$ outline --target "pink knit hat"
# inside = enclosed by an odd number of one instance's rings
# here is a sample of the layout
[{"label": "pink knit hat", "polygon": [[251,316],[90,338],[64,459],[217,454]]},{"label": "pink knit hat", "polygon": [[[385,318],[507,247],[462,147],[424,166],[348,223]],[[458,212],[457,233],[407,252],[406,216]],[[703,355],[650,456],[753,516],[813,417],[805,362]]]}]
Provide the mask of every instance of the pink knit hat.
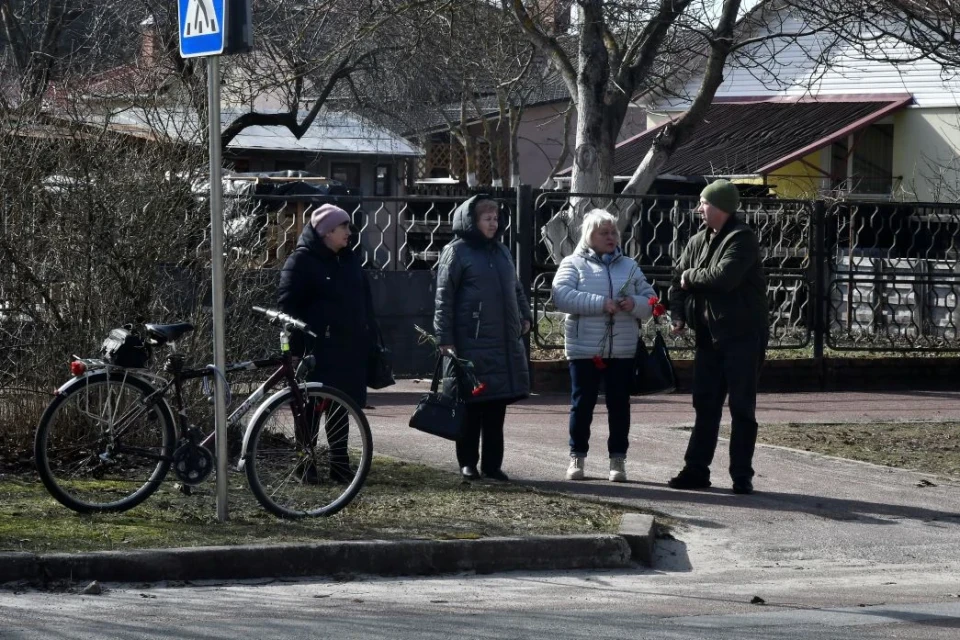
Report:
[{"label": "pink knit hat", "polygon": [[332,204],[324,204],[318,208],[312,213],[310,222],[320,237],[325,235],[344,222],[350,222],[349,214],[344,210]]}]

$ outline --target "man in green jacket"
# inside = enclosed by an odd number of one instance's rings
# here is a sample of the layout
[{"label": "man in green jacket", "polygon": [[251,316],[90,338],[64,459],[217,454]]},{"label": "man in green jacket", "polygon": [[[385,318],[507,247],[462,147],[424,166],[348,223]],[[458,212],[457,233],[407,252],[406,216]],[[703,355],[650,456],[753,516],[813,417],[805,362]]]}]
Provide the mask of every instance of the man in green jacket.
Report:
[{"label": "man in green jacket", "polygon": [[693,394],[696,419],[685,456],[685,466],[667,485],[677,489],[703,489],[710,486],[710,467],[716,447],[724,402],[728,394],[731,418],[730,468],[734,494],[753,493],[753,458],[758,426],[755,418],[757,383],[767,344],[769,315],[758,240],[753,230],[736,217],[739,195],[736,186],[723,179],[710,184],[702,191],[698,211],[707,227],[692,238],[683,252],[673,280],[671,302],[674,331],[679,333],[692,325],[696,335]]}]

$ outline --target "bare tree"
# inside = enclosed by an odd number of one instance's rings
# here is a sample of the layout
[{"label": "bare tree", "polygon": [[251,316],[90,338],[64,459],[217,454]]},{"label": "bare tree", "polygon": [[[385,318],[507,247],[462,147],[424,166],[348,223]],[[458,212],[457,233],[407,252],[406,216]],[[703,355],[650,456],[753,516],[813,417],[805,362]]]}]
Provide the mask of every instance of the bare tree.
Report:
[{"label": "bare tree", "polygon": [[259,0],[255,52],[240,58],[233,74],[245,85],[240,92],[254,105],[258,96],[272,94],[282,106],[281,112],[263,112],[255,107],[229,124],[223,132],[222,141],[224,146],[246,127],[257,125],[278,125],[286,127],[298,138],[306,132],[332,97],[347,103],[369,105],[384,74],[390,73],[401,53],[417,46],[418,23],[430,2],[375,0],[319,0],[306,4],[292,3],[279,0]]},{"label": "bare tree", "polygon": [[17,104],[35,104],[41,100],[50,82],[51,76],[59,60],[64,56],[63,37],[75,20],[82,14],[82,9],[68,6],[67,0],[51,0],[47,2],[29,2],[10,0],[1,0],[0,5],[0,19],[2,23],[4,40],[4,65],[9,73],[7,79],[11,86],[6,87],[5,95]]},{"label": "bare tree", "polygon": [[[339,105],[376,101],[385,76],[418,44],[419,22],[434,13],[438,0],[312,0],[300,3],[277,0],[254,0],[255,49],[249,53],[228,57],[223,66],[223,101],[249,109],[220,132],[223,147],[245,128],[258,125],[284,127],[301,138],[331,99]],[[85,93],[98,72],[135,67],[136,77],[123,78],[131,85],[140,84],[132,94],[127,86],[109,98],[124,96],[129,104],[111,103],[116,110],[135,105],[149,89],[163,88],[169,106],[189,105],[202,117],[206,109],[206,66],[202,59],[184,59],[179,56],[177,4],[166,0],[101,1],[89,0],[0,0],[0,22],[4,30],[4,98],[18,105],[39,104],[54,84],[62,98],[64,92]]]},{"label": "bare tree", "polygon": [[[778,55],[790,46],[805,53],[814,66],[828,64],[828,52],[841,42],[856,41],[868,47],[869,37],[852,27],[871,3],[814,0],[804,3],[781,0],[767,0],[747,9],[740,0],[707,1],[703,0],[576,0],[542,0],[532,3],[521,0],[501,0],[501,8],[517,20],[532,43],[547,57],[564,81],[576,109],[577,118],[570,190],[576,193],[610,194],[614,192],[614,147],[630,103],[641,99],[645,104],[674,99],[689,106],[684,114],[661,127],[645,157],[635,168],[622,193],[626,195],[645,193],[677,149],[692,139],[723,81],[725,69],[735,66],[747,68],[770,87],[780,82],[776,72]],[[577,228],[582,211],[576,205],[552,219],[543,230],[557,260],[569,249],[570,242],[562,242],[569,228]],[[579,17],[569,34],[553,34],[544,28],[544,16],[555,14],[558,9],[575,9]],[[685,89],[692,77],[701,77],[699,85],[688,94]],[[629,211],[620,212],[621,228],[628,224]],[[791,9],[792,21],[784,18]]]},{"label": "bare tree", "polygon": [[[400,82],[396,92],[405,129],[412,131],[434,129],[438,122],[445,123],[450,136],[463,148],[466,162],[463,178],[472,187],[480,184],[479,163],[485,159],[491,167],[489,183],[498,187],[518,173],[516,157],[516,139],[523,110],[541,83],[542,59],[535,59],[535,51],[514,20],[489,3],[471,2],[437,3],[430,19],[421,24],[418,49],[397,72]],[[509,159],[509,168],[502,166],[505,155]],[[477,153],[486,153],[482,160]]]},{"label": "bare tree", "polygon": [[[555,12],[557,1],[542,2],[532,8],[521,0],[503,0],[502,7],[516,18],[533,44],[547,56],[563,79],[577,110],[577,122],[571,190],[583,193],[608,193],[613,191],[613,148],[631,100],[638,94],[651,91],[655,67],[663,62],[663,51],[672,47],[679,35],[680,27],[703,19],[702,7],[697,13],[694,0],[664,0],[660,2],[604,2],[600,0],[585,0],[577,3],[580,15],[575,34],[576,51],[575,56],[558,35],[551,34],[543,27],[542,16],[546,11]],[[730,35],[740,7],[740,0],[727,0],[723,6],[723,14],[716,28],[704,28],[702,32],[713,49],[720,69],[729,51]],[[708,105],[719,81],[706,84],[703,93]]]},{"label": "bare tree", "polygon": [[[689,56],[708,51],[704,80],[688,114],[664,129],[639,167],[628,187],[629,192],[644,192],[675,149],[684,143],[703,116],[722,80],[723,66],[734,45],[734,32],[740,8],[740,0],[724,0],[718,20],[712,21],[704,3],[691,0],[661,0],[653,2],[607,2],[600,0],[581,0],[576,3],[579,15],[572,44],[544,28],[543,15],[556,15],[557,5],[569,6],[573,3],[557,0],[546,0],[530,6],[521,0],[501,0],[502,9],[515,17],[532,43],[546,56],[563,79],[576,109],[577,119],[570,190],[579,193],[612,193],[614,189],[614,147],[630,104],[637,96],[662,94],[676,88],[663,80],[672,76],[671,69],[679,71]],[[576,206],[551,220],[543,231],[556,260],[570,251],[570,242],[564,242],[570,227],[578,227],[584,207]],[[629,224],[625,214],[620,221],[622,228]]]}]

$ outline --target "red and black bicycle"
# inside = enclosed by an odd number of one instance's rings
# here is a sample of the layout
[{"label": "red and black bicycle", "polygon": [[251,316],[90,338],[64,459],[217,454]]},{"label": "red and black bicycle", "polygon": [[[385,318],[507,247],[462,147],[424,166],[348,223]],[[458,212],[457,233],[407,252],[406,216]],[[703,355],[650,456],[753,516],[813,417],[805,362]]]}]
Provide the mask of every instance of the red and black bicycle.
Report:
[{"label": "red and black bicycle", "polygon": [[[227,419],[228,431],[240,430],[243,417],[256,407],[244,430],[239,468],[245,471],[251,490],[264,508],[282,518],[331,515],[348,505],[361,489],[372,463],[372,434],[363,410],[344,393],[321,383],[301,381],[313,364],[312,355],[301,359],[296,367],[288,345],[292,330],[314,336],[306,324],[281,312],[253,307],[281,328],[281,353],[278,357],[230,364],[222,374],[211,366],[198,369],[184,368],[184,356],[176,351],[174,342],[194,329],[191,324],[147,324],[144,348],[171,347],[161,372],[114,364],[104,359],[76,359],[70,364],[74,377],[59,388],[40,420],[35,439],[36,464],[43,484],[57,501],[80,513],[125,511],[143,502],[161,486],[171,469],[182,486],[192,487],[206,480],[216,467],[214,434],[205,434],[189,421],[183,395],[183,382],[260,369],[274,369],[268,380],[253,391]],[[171,395],[176,409],[167,400]]]}]

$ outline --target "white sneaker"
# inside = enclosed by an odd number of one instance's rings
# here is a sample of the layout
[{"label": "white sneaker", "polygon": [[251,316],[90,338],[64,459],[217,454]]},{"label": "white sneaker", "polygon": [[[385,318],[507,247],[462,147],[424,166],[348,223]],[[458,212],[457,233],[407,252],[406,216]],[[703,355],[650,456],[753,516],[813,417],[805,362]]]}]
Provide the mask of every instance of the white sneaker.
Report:
[{"label": "white sneaker", "polygon": [[625,458],[621,457],[617,457],[613,458],[610,458],[610,463],[609,480],[612,482],[626,482],[627,478],[625,471]]},{"label": "white sneaker", "polygon": [[583,480],[584,476],[585,456],[572,456],[570,459],[570,463],[566,475],[567,480]]}]

